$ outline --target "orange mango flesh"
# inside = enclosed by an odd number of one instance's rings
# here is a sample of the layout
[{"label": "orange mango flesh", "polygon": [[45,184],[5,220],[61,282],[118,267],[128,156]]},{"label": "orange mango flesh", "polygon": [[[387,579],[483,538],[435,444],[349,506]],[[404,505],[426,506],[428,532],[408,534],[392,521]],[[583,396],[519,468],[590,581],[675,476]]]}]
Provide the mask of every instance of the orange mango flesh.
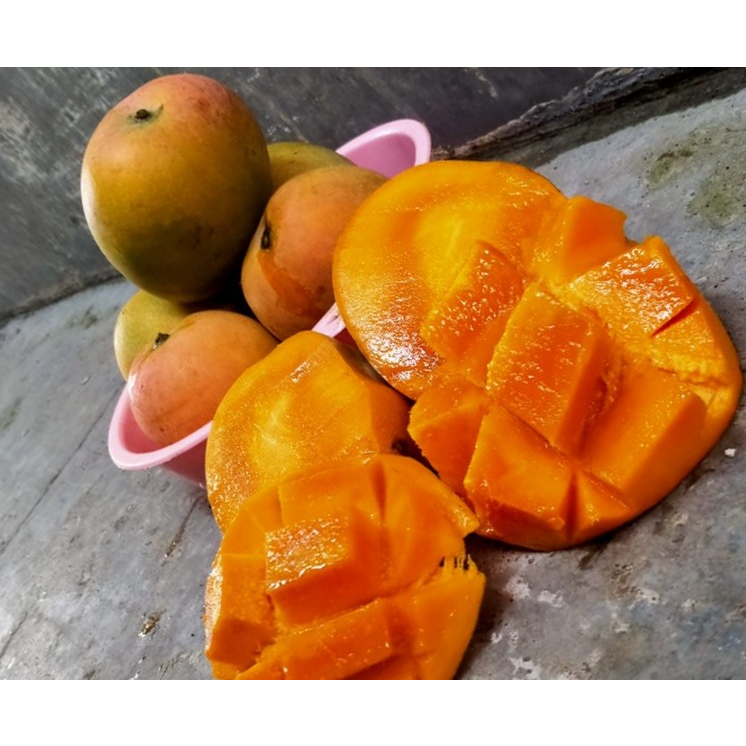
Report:
[{"label": "orange mango flesh", "polygon": [[284,623],[297,624],[308,623],[331,613],[337,613],[364,603],[379,593],[380,568],[370,562],[370,558],[380,556],[380,528],[351,505],[345,511],[285,526],[265,536],[265,546],[267,566],[266,589],[278,616]]},{"label": "orange mango flesh", "polygon": [[478,523],[469,508],[424,465],[408,457],[383,453],[374,457],[352,459],[324,468],[310,468],[269,487],[245,502],[224,534],[206,586],[205,607],[206,652],[216,678],[452,678],[456,672],[476,624],[486,580],[465,554],[464,538]]},{"label": "orange mango flesh", "polygon": [[688,307],[699,293],[678,265],[670,251],[659,237],[652,237],[597,267],[592,268],[572,282],[571,292],[603,319],[612,333],[625,337],[631,342],[651,336]]},{"label": "orange mango flesh", "polygon": [[[593,268],[603,264],[626,250],[629,244],[624,234],[625,215],[615,208],[595,202],[583,196],[576,196],[560,202],[554,210],[548,211],[530,256],[530,267],[532,274],[545,277],[550,284],[559,285],[569,282]],[[582,251],[577,250],[582,245]]]},{"label": "orange mango flesh", "polygon": [[464,479],[467,497],[474,503],[476,514],[481,520],[480,530],[485,535],[504,540],[501,513],[514,520],[519,517],[529,530],[525,537],[513,539],[516,544],[528,544],[533,533],[546,533],[553,536],[565,534],[572,473],[571,463],[561,452],[550,446],[544,437],[497,402],[482,419],[478,437],[470,464]]},{"label": "orange mango flesh", "polygon": [[523,296],[511,317],[504,334],[494,349],[487,376],[486,391],[540,434],[552,445],[564,452],[573,451],[587,424],[600,403],[595,391],[600,386],[609,344],[603,329],[594,319],[572,310],[549,294],[532,285]]},{"label": "orange mango flesh", "polygon": [[318,333],[309,331],[296,334],[281,343],[268,355],[245,372],[229,390],[216,411],[206,447],[206,483],[208,498],[218,525],[224,531],[231,522],[242,503],[261,490],[306,467],[326,464],[351,457],[406,450],[409,439],[407,432],[409,402],[377,376],[356,350]]},{"label": "orange mango flesh", "polygon": [[505,264],[522,267],[524,245],[533,241],[548,205],[563,198],[550,182],[526,168],[508,163],[475,163],[454,167],[454,162],[437,161],[412,168],[383,184],[353,215],[338,242],[333,263],[334,294],[346,327],[365,356],[394,387],[414,400],[425,389],[441,360],[422,335],[422,323],[456,279],[465,251],[482,250],[485,243],[501,253]]},{"label": "orange mango flesh", "polygon": [[439,478],[454,491],[463,493],[463,481],[474,451],[482,419],[491,401],[484,389],[461,377],[455,376],[451,378],[436,379],[420,396],[410,414],[409,432],[424,454],[437,461]]},{"label": "orange mango flesh", "polygon": [[[523,292],[524,278],[521,272],[501,253],[488,244],[477,243],[475,261],[464,263],[462,270],[458,273],[441,302],[425,315],[420,330],[424,340],[440,358],[458,365],[461,373],[482,385],[492,350],[501,337],[508,319]],[[450,321],[447,325],[442,323],[445,318]]]},{"label": "orange mango flesh", "polygon": [[353,339],[382,377],[413,400],[408,431],[436,472],[476,511],[480,534],[520,546],[549,550],[580,544],[634,518],[666,496],[713,446],[733,416],[743,386],[739,358],[720,320],[659,236],[635,243],[624,235],[624,214],[584,197],[565,198],[541,176],[511,164],[448,161],[417,167],[394,177],[359,209],[337,246],[334,265],[335,294],[342,317]]}]

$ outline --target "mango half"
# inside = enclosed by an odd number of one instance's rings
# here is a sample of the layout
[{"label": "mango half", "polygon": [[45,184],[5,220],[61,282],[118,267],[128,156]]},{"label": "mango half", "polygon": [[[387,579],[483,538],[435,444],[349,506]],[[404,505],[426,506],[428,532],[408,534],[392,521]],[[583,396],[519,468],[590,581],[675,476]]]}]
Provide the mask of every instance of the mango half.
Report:
[{"label": "mango half", "polygon": [[432,467],[476,511],[481,535],[528,548],[550,550],[582,543],[633,519],[665,497],[715,444],[734,414],[743,384],[738,355],[723,325],[659,236],[635,243],[624,234],[624,213],[581,196],[568,198],[537,173],[516,164],[445,161],[410,168],[383,185],[356,212],[336,246],[333,269],[334,290],[341,316],[358,347],[383,378],[413,401],[408,431]]}]

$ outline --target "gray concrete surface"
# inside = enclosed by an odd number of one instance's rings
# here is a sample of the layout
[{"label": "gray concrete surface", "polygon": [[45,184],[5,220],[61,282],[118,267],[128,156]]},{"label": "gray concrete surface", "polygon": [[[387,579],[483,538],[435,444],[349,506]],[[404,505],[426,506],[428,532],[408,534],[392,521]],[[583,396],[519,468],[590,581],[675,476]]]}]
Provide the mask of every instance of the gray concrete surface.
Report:
[{"label": "gray concrete surface", "polygon": [[[210,674],[203,658],[201,610],[204,581],[219,537],[202,492],[163,471],[136,474],[116,470],[105,451],[108,422],[122,384],[113,359],[111,334],[117,311],[133,289],[118,280],[91,288],[0,327],[0,574],[0,678],[203,678]],[[459,675],[467,679],[538,678],[633,679],[746,677],[746,418],[742,402],[734,421],[712,452],[672,495],[637,521],[598,542],[572,550],[541,554],[510,549],[472,537],[469,548],[488,580],[481,618]],[[723,319],[745,361],[746,258],[746,89],[725,97],[632,124],[600,138],[589,122],[578,146],[537,164],[561,189],[610,203],[627,212],[629,235],[660,234]],[[529,161],[533,154],[521,145],[514,157]]]}]

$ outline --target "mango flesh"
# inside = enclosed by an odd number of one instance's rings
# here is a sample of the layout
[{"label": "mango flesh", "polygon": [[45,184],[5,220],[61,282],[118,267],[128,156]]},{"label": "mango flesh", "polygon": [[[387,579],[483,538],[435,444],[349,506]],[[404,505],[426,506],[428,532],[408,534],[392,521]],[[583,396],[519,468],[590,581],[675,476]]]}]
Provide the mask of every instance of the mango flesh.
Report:
[{"label": "mango flesh", "polygon": [[338,306],[349,333],[381,376],[414,400],[408,430],[433,468],[475,510],[484,536],[529,548],[551,550],[579,544],[631,520],[663,499],[714,445],[734,415],[743,383],[739,357],[724,327],[661,238],[654,236],[637,243],[624,236],[624,214],[584,197],[566,198],[542,177],[516,165],[449,161],[420,166],[391,179],[360,208],[339,240],[334,261],[334,284]]},{"label": "mango flesh", "polygon": [[268,355],[244,373],[227,392],[216,412],[206,446],[206,484],[208,499],[219,527],[225,531],[244,502],[263,489],[305,468],[331,463],[355,456],[364,457],[386,452],[407,452],[410,442],[407,432],[409,402],[377,376],[356,350],[316,332],[306,330],[284,340]]},{"label": "mango flesh", "polygon": [[332,283],[332,260],[335,244],[351,215],[363,201],[387,179],[383,175],[352,165],[313,168],[286,181],[270,198],[260,223],[251,241],[242,266],[241,283],[247,303],[260,321],[279,339],[285,339],[299,331],[311,329],[334,302]]},{"label": "mango flesh", "polygon": [[173,444],[211,421],[222,398],[237,378],[248,368],[271,352],[277,346],[277,340],[255,320],[231,311],[213,309],[189,314],[168,334],[160,335],[136,357],[132,364],[127,384],[133,416],[143,432],[158,446]]},{"label": "mango flesh", "polygon": [[273,193],[283,184],[291,178],[301,173],[321,167],[341,165],[353,165],[350,160],[330,148],[302,141],[281,141],[268,144],[268,150]]},{"label": "mango flesh", "polygon": [[217,81],[198,75],[187,73],[160,77],[146,83],[108,111],[91,136],[84,153],[81,174],[81,195],[85,217],[95,241],[110,263],[135,285],[155,295],[179,302],[200,301],[215,294],[240,272],[240,263],[271,191],[269,160],[264,134],[252,112],[237,95]]},{"label": "mango flesh", "polygon": [[548,206],[562,198],[556,188],[544,178],[516,164],[476,163],[465,166],[453,161],[436,161],[409,169],[386,182],[346,226],[333,260],[334,295],[348,330],[363,353],[390,384],[414,400],[425,389],[442,360],[423,336],[423,323],[463,270],[463,257],[471,251],[483,251],[486,244],[501,252],[505,263],[521,269],[523,247],[533,242]]},{"label": "mango flesh", "polygon": [[216,678],[268,679],[415,678],[440,679],[453,678],[474,630],[486,581],[465,553],[464,538],[476,525],[476,519],[459,498],[422,464],[405,456],[382,454],[366,458],[356,457],[330,465],[318,464],[284,479],[258,493],[243,504],[224,535],[206,585],[205,604],[206,653]]}]

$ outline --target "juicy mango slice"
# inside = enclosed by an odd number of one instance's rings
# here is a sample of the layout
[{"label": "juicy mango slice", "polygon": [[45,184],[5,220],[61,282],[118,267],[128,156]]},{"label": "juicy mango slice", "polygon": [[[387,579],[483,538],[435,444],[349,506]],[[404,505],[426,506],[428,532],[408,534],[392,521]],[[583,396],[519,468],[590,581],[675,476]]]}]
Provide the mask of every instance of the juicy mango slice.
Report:
[{"label": "juicy mango slice", "polygon": [[627,522],[663,499],[713,446],[734,415],[743,381],[737,352],[721,322],[660,236],[634,242],[624,234],[624,213],[583,196],[565,197],[540,175],[511,164],[445,161],[416,167],[394,177],[359,209],[338,243],[334,261],[334,287],[341,316],[359,348],[384,379],[413,400],[408,431],[434,469],[477,513],[481,535],[540,550],[576,545]]},{"label": "juicy mango slice", "polygon": [[255,554],[238,554],[222,552],[217,558],[207,582],[206,628],[208,632],[206,642],[207,657],[221,661],[223,675],[234,675],[253,662],[265,645],[275,637],[275,624],[271,601],[265,590],[265,559]]},{"label": "juicy mango slice", "polygon": [[428,460],[438,464],[438,474],[445,484],[459,494],[464,495],[463,480],[472,457],[482,419],[490,403],[490,398],[484,389],[467,379],[456,375],[452,378],[444,376],[438,378],[425,390],[411,409],[409,431]]},{"label": "juicy mango slice", "polygon": [[494,349],[488,369],[486,391],[540,434],[552,445],[567,453],[573,453],[600,404],[602,380],[610,345],[604,329],[595,318],[573,310],[533,284],[524,294],[511,316],[504,334]]},{"label": "juicy mango slice", "polygon": [[[230,389],[217,409],[207,443],[205,462],[207,495],[218,525],[223,531],[230,524],[242,503],[263,489],[304,468],[377,453],[407,451],[409,440],[407,432],[409,402],[380,378],[354,348],[318,333],[308,331],[296,334],[281,343],[267,356],[244,372]],[[322,438],[319,433],[334,434]]]},{"label": "juicy mango slice", "polygon": [[[614,258],[625,251],[630,244],[624,234],[625,214],[613,207],[597,203],[583,196],[575,196],[563,201],[553,210],[547,212],[531,253],[531,273],[546,278],[549,283],[558,285],[569,282],[590,270]],[[577,250],[582,245],[582,251]]]},{"label": "juicy mango slice", "polygon": [[[465,254],[488,245],[504,257],[504,263],[523,270],[526,260],[524,248],[534,242],[543,216],[550,205],[563,197],[547,179],[520,165],[505,163],[462,163],[450,161],[437,161],[412,168],[383,184],[350,219],[337,245],[333,262],[333,282],[336,301],[348,331],[364,355],[387,381],[411,399],[418,398],[443,360],[423,335],[423,323],[434,307],[455,285]],[[439,323],[430,316],[429,331]]]},{"label": "juicy mango slice", "polygon": [[571,291],[586,307],[596,312],[613,333],[628,340],[633,344],[637,341],[653,335],[686,309],[698,295],[698,291],[679,266],[666,244],[658,237],[652,237],[599,266],[591,269],[571,283]]},{"label": "juicy mango slice", "polygon": [[492,350],[501,337],[506,324],[524,290],[525,276],[501,252],[485,242],[478,242],[470,252],[447,292],[424,317],[420,330],[423,338],[439,357],[457,363],[462,373],[479,384],[483,384]]},{"label": "juicy mango slice", "polygon": [[[465,553],[464,537],[475,529],[478,521],[469,508],[422,463],[401,455],[381,454],[368,459],[356,458],[325,467],[314,467],[281,481],[244,502],[222,538],[206,587],[205,607],[206,653],[216,678],[452,678],[456,672],[477,622],[485,579]],[[255,505],[262,516],[281,516],[280,524],[255,518]],[[256,532],[256,525],[267,525],[266,532]]]},{"label": "juicy mango slice", "polygon": [[[554,448],[535,430],[496,402],[483,419],[471,461],[464,480],[466,494],[481,521],[480,530],[484,535],[537,548],[544,548],[542,535],[567,537],[572,478],[572,464],[562,452]],[[505,525],[511,526],[510,532],[505,530]]]}]

